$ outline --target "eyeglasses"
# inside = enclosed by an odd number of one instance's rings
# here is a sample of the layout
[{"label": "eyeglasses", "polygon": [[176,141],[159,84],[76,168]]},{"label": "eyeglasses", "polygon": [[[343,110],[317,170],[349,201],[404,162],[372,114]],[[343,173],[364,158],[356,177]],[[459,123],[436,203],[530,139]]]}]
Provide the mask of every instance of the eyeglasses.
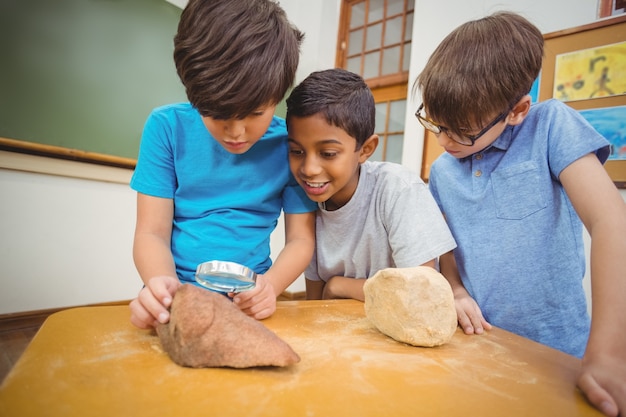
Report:
[{"label": "eyeglasses", "polygon": [[471,146],[481,137],[494,126],[505,118],[510,111],[510,109],[508,109],[499,115],[491,122],[484,127],[481,131],[473,135],[462,134],[464,135],[455,135],[450,132],[449,129],[434,122],[420,115],[420,114],[424,107],[423,102],[419,107],[415,114],[416,117],[423,127],[428,130],[437,135],[443,132],[452,140],[462,145]]}]

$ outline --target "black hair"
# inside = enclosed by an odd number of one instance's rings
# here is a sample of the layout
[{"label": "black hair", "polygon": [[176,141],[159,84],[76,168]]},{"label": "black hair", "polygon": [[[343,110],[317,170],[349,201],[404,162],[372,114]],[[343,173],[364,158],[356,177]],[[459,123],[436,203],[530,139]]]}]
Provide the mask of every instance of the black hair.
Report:
[{"label": "black hair", "polygon": [[286,117],[288,126],[292,117],[307,117],[317,114],[321,114],[328,123],[341,129],[357,140],[356,150],[360,149],[364,142],[375,132],[375,105],[373,96],[368,86],[359,75],[342,69],[330,69],[312,73],[293,90],[287,100],[287,113]]}]

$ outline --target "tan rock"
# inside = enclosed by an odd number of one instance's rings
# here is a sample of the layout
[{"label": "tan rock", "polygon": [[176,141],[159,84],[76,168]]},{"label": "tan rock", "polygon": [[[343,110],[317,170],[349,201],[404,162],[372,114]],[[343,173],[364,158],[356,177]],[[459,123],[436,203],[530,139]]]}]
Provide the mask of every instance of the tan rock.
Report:
[{"label": "tan rock", "polygon": [[260,322],[246,315],[227,298],[217,293],[185,283],[175,294],[171,308],[171,315],[169,323],[158,325],[156,329],[163,347],[173,361],[180,365],[197,368],[204,367],[221,367],[244,368],[262,366],[286,366],[299,362],[300,358],[290,346]]},{"label": "tan rock", "polygon": [[419,266],[414,268],[389,268],[380,271],[368,279],[364,285],[365,303],[366,316],[379,331],[399,341],[413,345],[431,347],[441,345],[450,341],[457,328],[457,318],[452,290],[444,276],[432,268]]}]

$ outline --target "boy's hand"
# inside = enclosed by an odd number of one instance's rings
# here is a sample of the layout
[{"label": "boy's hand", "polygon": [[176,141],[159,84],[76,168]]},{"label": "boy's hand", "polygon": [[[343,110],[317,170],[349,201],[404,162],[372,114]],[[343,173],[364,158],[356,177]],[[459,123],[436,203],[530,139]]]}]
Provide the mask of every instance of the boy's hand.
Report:
[{"label": "boy's hand", "polygon": [[455,291],[455,306],[459,325],[463,330],[465,334],[482,334],[486,330],[490,330],[493,326],[485,320],[479,307],[475,300],[463,289],[463,291]]},{"label": "boy's hand", "polygon": [[146,285],[140,292],[137,298],[131,301],[130,305],[131,313],[131,323],[137,327],[142,329],[146,329],[156,327],[158,323],[167,323],[170,317],[169,308],[171,304],[175,293],[182,284],[176,277],[166,276],[158,276],[150,279]]},{"label": "boy's hand", "polygon": [[236,294],[230,293],[229,296],[233,297],[233,302],[245,313],[249,316],[259,320],[269,317],[276,311],[276,296],[275,291],[272,285],[264,275],[258,273],[255,288]]},{"label": "boy's hand", "polygon": [[582,362],[582,368],[579,375],[577,384],[592,404],[606,415],[613,417],[626,415],[626,362],[623,357],[610,356],[605,354],[592,356],[585,355]]}]

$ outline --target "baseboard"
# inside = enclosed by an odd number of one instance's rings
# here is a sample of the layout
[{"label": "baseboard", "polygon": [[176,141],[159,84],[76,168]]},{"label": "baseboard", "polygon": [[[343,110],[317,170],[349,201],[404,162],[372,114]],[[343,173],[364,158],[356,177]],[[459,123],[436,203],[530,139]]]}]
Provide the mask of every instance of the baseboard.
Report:
[{"label": "baseboard", "polygon": [[303,291],[292,292],[288,291],[284,291],[278,298],[279,301],[288,301],[301,300],[305,300],[306,298],[306,293]]},{"label": "baseboard", "polygon": [[69,308],[82,307],[105,306],[128,305],[130,300],[102,303],[79,306],[48,309],[15,313],[1,314],[0,317],[0,332],[9,331],[13,331],[27,328],[40,327],[48,316],[55,313]]}]

